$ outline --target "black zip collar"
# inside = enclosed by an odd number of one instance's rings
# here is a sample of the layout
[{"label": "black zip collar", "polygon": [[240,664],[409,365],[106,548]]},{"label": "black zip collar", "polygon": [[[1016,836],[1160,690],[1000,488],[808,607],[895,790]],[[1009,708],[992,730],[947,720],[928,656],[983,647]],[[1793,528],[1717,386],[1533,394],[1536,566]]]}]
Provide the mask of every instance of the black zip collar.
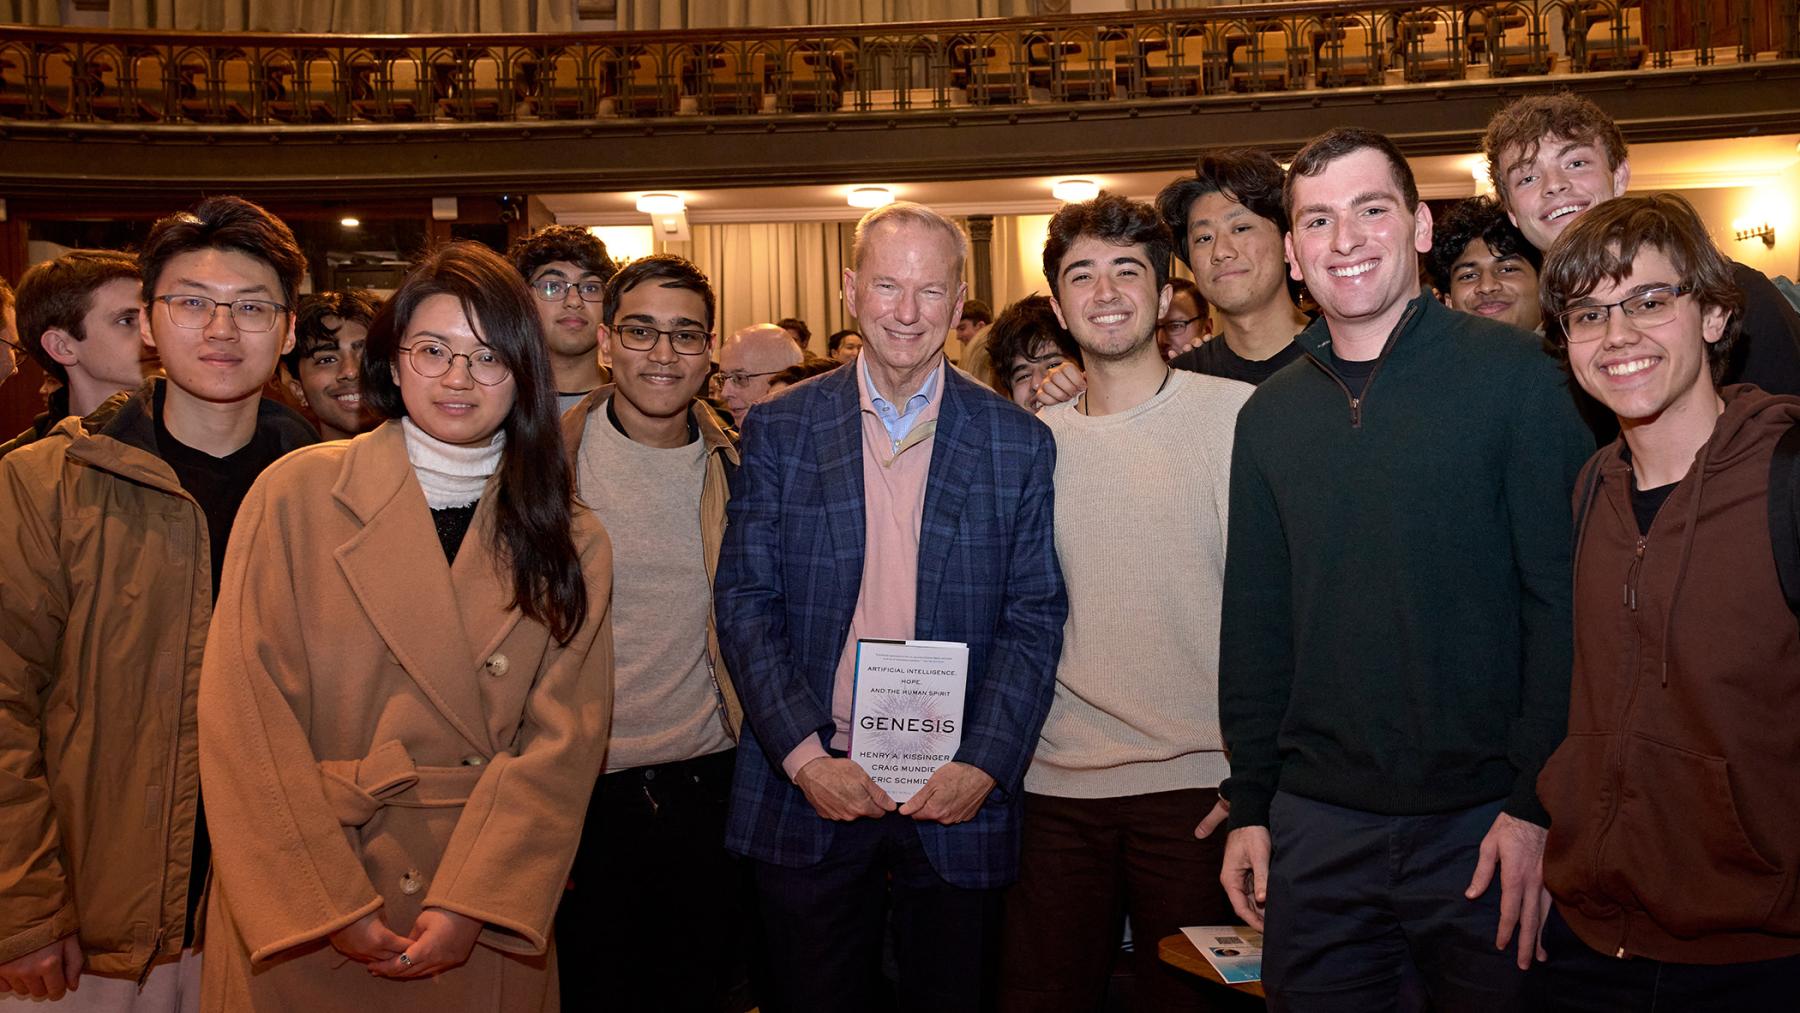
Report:
[{"label": "black zip collar", "polygon": [[1393,351],[1401,334],[1409,329],[1414,321],[1425,313],[1425,303],[1435,301],[1429,293],[1422,290],[1419,296],[1410,302],[1388,337],[1362,387],[1361,394],[1355,394],[1331,364],[1330,336],[1329,325],[1322,315],[1296,338],[1310,361],[1324,372],[1343,391],[1349,406],[1352,429],[1362,429],[1362,415],[1369,394],[1378,375]]}]

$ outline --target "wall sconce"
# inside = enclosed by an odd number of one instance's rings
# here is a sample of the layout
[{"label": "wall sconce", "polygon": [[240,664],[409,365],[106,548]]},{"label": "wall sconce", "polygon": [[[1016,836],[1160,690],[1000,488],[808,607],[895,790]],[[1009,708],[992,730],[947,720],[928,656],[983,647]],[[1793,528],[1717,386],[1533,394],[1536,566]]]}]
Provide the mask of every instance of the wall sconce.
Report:
[{"label": "wall sconce", "polygon": [[1734,239],[1744,241],[1760,238],[1765,246],[1771,248],[1775,246],[1775,230],[1772,224],[1765,222],[1759,224],[1740,222],[1734,223]]}]

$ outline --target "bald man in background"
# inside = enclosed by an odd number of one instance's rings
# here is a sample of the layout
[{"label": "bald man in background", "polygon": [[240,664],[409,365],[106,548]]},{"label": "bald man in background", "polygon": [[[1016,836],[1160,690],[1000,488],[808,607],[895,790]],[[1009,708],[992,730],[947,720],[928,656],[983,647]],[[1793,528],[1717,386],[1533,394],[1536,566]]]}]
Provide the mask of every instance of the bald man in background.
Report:
[{"label": "bald man in background", "polygon": [[775,323],[760,323],[740,329],[725,341],[720,354],[720,369],[723,377],[722,396],[733,418],[734,425],[741,429],[748,409],[768,395],[772,375],[803,361],[803,352],[791,335]]}]

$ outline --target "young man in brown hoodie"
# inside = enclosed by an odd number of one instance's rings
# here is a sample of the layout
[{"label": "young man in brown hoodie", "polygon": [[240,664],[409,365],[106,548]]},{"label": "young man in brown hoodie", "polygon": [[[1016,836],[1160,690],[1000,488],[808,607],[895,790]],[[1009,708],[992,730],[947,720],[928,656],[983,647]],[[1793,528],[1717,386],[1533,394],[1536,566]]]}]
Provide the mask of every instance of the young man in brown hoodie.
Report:
[{"label": "young man in brown hoodie", "polygon": [[1800,991],[1800,736],[1800,628],[1784,597],[1769,533],[1770,462],[1778,440],[1800,420],[1800,397],[1771,395],[1750,384],[1719,386],[1745,299],[1693,207],[1676,195],[1609,199],[1570,225],[1543,263],[1542,294],[1547,315],[1561,321],[1571,370],[1581,386],[1616,414],[1622,435],[1587,463],[1576,490],[1575,655],[1568,735],[1539,776],[1539,794],[1552,819],[1542,872],[1556,906],[1541,937],[1543,1010],[1788,1009]]}]

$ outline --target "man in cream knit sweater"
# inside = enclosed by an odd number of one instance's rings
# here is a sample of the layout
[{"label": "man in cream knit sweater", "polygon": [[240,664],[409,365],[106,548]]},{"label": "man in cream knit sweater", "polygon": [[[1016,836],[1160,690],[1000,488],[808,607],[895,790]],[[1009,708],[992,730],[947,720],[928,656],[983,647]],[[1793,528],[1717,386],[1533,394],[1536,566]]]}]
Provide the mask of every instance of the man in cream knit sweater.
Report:
[{"label": "man in cream knit sweater", "polygon": [[1199,836],[1229,769],[1218,727],[1216,683],[1231,449],[1238,411],[1254,388],[1234,380],[1169,370],[1158,353],[1154,327],[1172,299],[1167,277],[1172,235],[1151,206],[1107,194],[1063,209],[1051,222],[1043,260],[1057,314],[1081,347],[1090,380],[1086,395],[1040,414],[1057,439],[1055,542],[1071,600],[1052,707],[1026,777],[1021,878],[1008,897],[1003,960],[1003,1009],[1010,1011],[1091,1010],[1101,1006],[1125,914],[1136,938],[1136,1008],[1161,1011],[1206,1009],[1203,993],[1156,958],[1156,940],[1182,926],[1236,921],[1218,880],[1222,841]]}]

